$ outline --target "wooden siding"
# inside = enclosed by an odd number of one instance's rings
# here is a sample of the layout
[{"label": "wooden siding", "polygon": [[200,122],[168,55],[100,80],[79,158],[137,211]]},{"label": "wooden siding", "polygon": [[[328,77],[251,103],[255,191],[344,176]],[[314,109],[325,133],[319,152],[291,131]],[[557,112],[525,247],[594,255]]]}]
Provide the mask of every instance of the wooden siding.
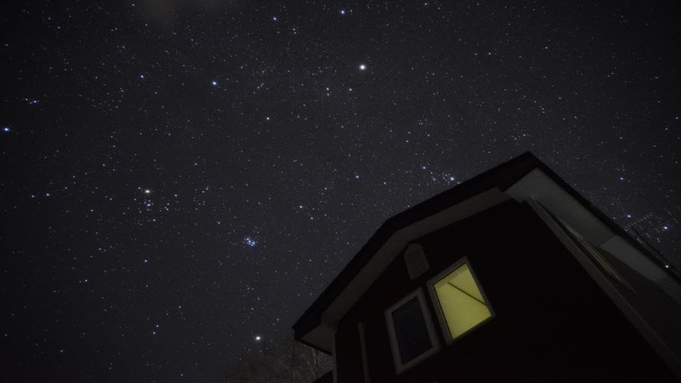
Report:
[{"label": "wooden siding", "polygon": [[[372,382],[391,382],[410,383],[462,381],[578,381],[678,381],[643,338],[528,206],[511,201],[425,236],[417,241],[422,245],[431,267],[427,273],[411,282],[402,256],[396,259],[338,324],[335,340],[338,366],[338,382],[363,382],[358,322],[365,322],[368,359]],[[467,256],[496,314],[496,318],[458,339],[448,347],[445,342],[427,290],[426,282],[463,256]],[[384,310],[418,287],[424,288],[442,351],[396,377],[384,315]]]}]

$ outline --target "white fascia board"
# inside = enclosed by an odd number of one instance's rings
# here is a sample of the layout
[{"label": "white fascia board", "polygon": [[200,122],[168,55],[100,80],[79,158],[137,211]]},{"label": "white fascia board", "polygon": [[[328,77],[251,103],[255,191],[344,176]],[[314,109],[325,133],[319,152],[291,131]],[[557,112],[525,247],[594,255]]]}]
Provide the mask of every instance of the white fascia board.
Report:
[{"label": "white fascia board", "polygon": [[675,303],[681,307],[681,285],[669,276],[663,269],[646,257],[636,248],[619,236],[614,236],[609,240],[600,246],[600,247],[624,262],[645,277],[658,285]]},{"label": "white fascia board", "polygon": [[627,300],[620,292],[613,282],[604,275],[588,258],[564,231],[553,220],[543,209],[537,202],[530,199],[528,203],[547,226],[581,265],[611,300],[636,328],[639,332],[653,347],[658,354],[674,372],[677,376],[681,378],[681,361],[677,355]]},{"label": "white fascia board", "polygon": [[331,326],[335,325],[359,299],[385,268],[391,263],[394,258],[408,243],[406,239],[395,233],[390,238],[367,263],[331,304],[322,314],[322,323]]},{"label": "white fascia board", "polygon": [[502,192],[497,188],[492,188],[449,208],[439,212],[429,217],[404,228],[396,232],[401,236],[410,242],[425,235],[474,215],[506,201],[510,199],[506,194]]},{"label": "white fascia board", "polygon": [[588,209],[541,170],[535,169],[506,190],[506,193],[518,201],[536,201],[546,208],[579,233],[589,242],[608,252],[648,279],[655,283],[678,304],[681,305],[681,286],[676,282],[661,268],[645,255],[614,232]]},{"label": "white fascia board", "polygon": [[310,331],[302,337],[302,340],[317,347],[318,348],[324,350],[324,351],[333,355],[334,350],[335,334],[335,330],[327,325],[321,324]]},{"label": "white fascia board", "polygon": [[549,176],[539,169],[534,169],[505,191],[506,193],[518,201],[536,200],[585,237],[592,244],[599,245],[610,239],[615,233],[595,216],[569,193],[560,186]]},{"label": "white fascia board", "polygon": [[619,236],[615,235],[607,241],[600,245],[601,248],[616,256],[635,270],[649,279],[653,281],[662,280],[669,275],[645,256],[638,250]]}]

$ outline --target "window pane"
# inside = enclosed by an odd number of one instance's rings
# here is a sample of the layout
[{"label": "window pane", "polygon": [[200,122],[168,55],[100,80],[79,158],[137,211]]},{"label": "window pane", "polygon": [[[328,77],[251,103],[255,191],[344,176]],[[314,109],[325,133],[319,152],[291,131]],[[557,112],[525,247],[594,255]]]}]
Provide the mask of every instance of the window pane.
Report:
[{"label": "window pane", "polygon": [[487,305],[477,284],[467,264],[464,264],[434,284],[438,300],[446,321],[449,332],[452,339],[456,338],[485,320],[491,317],[491,312]]},{"label": "window pane", "polygon": [[403,305],[392,312],[392,314],[397,341],[399,346],[400,356],[403,364],[407,363],[432,348],[432,346],[424,316],[417,296]]}]

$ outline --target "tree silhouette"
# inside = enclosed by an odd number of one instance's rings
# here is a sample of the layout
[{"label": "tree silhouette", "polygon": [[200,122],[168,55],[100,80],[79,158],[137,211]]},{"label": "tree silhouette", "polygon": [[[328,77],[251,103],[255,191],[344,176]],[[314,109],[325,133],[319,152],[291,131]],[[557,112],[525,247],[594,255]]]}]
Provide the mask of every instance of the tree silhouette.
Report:
[{"label": "tree silhouette", "polygon": [[310,383],[325,373],[332,369],[332,358],[319,351],[298,342],[289,334],[285,337],[268,345],[260,350],[254,350],[244,355],[236,364],[225,369],[224,379],[225,383],[241,383],[302,382]]}]

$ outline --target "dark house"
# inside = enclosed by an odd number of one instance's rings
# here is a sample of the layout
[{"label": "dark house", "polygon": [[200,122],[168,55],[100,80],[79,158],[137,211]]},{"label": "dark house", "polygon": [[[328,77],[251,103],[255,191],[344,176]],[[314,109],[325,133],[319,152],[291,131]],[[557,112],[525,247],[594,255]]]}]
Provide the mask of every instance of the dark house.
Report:
[{"label": "dark house", "polygon": [[669,265],[654,256],[529,152],[388,219],[294,325],[295,339],[334,356],[334,371],[324,379],[335,382],[366,382],[553,381],[679,381],[681,374],[681,284]]}]

